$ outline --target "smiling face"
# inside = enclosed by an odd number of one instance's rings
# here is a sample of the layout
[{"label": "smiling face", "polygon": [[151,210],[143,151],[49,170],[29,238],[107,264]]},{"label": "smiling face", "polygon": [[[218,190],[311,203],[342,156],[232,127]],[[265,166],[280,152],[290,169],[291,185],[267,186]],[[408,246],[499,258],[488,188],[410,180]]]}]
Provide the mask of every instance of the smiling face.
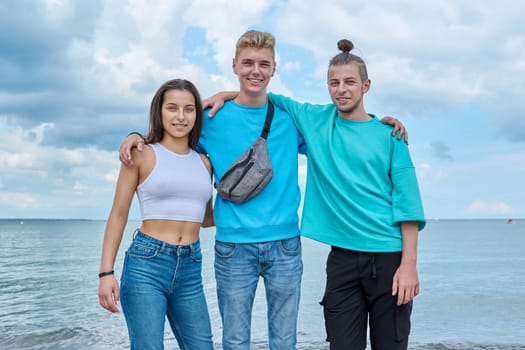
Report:
[{"label": "smiling face", "polygon": [[239,50],[237,55],[233,60],[232,66],[234,73],[238,76],[240,84],[240,93],[253,97],[266,96],[266,89],[275,72],[276,66],[274,58],[274,51],[270,48],[257,48],[247,47]]},{"label": "smiling face", "polygon": [[187,139],[194,126],[197,115],[197,109],[194,96],[189,91],[174,89],[170,89],[165,92],[161,110],[162,116],[162,122],[164,133],[164,137],[171,137],[177,139]]},{"label": "smiling face", "polygon": [[347,63],[349,64],[335,65],[330,66],[328,72],[328,88],[332,101],[338,108],[340,116],[344,118],[357,118],[365,117],[366,113],[364,112],[363,97],[366,92],[368,92],[370,85],[370,79],[363,82],[359,72],[359,67],[357,63]]}]

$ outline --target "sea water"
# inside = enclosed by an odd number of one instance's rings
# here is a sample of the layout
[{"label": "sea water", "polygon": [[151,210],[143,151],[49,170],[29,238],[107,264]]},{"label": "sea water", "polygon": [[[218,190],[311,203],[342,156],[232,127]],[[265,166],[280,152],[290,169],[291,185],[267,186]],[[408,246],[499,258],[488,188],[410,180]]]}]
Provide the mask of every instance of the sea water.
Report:
[{"label": "sea water", "polygon": [[[409,349],[456,350],[478,349],[493,350],[510,350],[525,349],[525,220],[515,220],[509,224],[504,220],[432,220],[420,234],[418,266],[421,290],[414,303]],[[126,325],[122,314],[111,314],[98,305],[98,271],[105,222],[74,220],[24,220],[0,220],[0,349],[27,350],[59,349],[100,350],[126,349],[128,345]],[[325,262],[329,247],[303,238],[303,255],[304,269],[301,304],[298,325],[298,349],[327,349],[322,311],[320,304],[325,284]],[[201,244],[203,251],[203,278],[213,327],[215,347],[220,350],[221,324],[217,306],[213,268],[213,229],[202,229]],[[268,349],[264,289],[261,280],[255,301],[252,324],[252,349]],[[115,266],[117,276],[121,271],[123,255],[139,222],[130,222],[127,227]],[[168,327],[165,334],[166,350],[178,348]]]}]

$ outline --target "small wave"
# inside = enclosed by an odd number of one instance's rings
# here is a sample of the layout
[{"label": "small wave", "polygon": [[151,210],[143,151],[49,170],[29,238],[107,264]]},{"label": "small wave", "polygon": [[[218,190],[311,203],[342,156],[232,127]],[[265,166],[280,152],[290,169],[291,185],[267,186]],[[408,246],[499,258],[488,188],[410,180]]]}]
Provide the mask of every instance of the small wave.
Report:
[{"label": "small wave", "polygon": [[[47,332],[35,333],[12,336],[0,340],[0,349],[19,350],[107,350],[126,349],[128,345],[126,341],[116,344],[114,339],[110,340],[96,333],[91,332],[83,328],[65,328]],[[525,350],[525,345],[517,344],[492,344],[468,342],[437,342],[435,343],[411,343],[408,349],[415,350]],[[297,350],[329,350],[329,344],[323,341],[321,342],[299,342],[297,345]],[[251,344],[251,349],[256,350],[267,350],[268,346],[267,341],[257,341]],[[174,339],[169,339],[166,343],[174,343],[171,345],[176,345]],[[215,344],[215,348],[219,350],[223,348],[219,344]]]},{"label": "small wave", "polygon": [[525,345],[515,344],[487,344],[483,343],[463,342],[442,342],[438,343],[412,344],[408,347],[412,350],[525,350]]},{"label": "small wave", "polygon": [[12,335],[4,339],[0,340],[0,349],[19,350],[84,350],[91,349],[96,350],[124,348],[126,347],[116,347],[115,344],[109,344],[100,336],[82,328],[65,328],[44,332],[35,332],[27,334]]},{"label": "small wave", "polygon": [[[442,343],[409,344],[409,349],[412,350],[525,350],[525,345],[513,344],[486,344],[467,342],[444,342]],[[304,342],[297,344],[297,350],[329,350],[329,345],[325,342],[318,342],[312,343]],[[267,343],[261,342],[255,342],[249,347],[253,350],[267,350],[268,347]],[[223,349],[219,346],[216,346],[216,350]],[[370,345],[366,348],[370,350]]]},{"label": "small wave", "polygon": [[[525,345],[513,344],[485,344],[465,342],[451,342],[449,343],[437,343],[415,344],[409,344],[409,349],[412,350],[525,350]],[[321,342],[309,343],[305,342],[297,344],[297,350],[329,350],[329,345],[325,342]],[[257,343],[252,343],[251,349],[256,350],[267,350],[268,347],[267,343]],[[219,345],[216,350],[223,349]],[[369,345],[366,349],[370,349]]]}]

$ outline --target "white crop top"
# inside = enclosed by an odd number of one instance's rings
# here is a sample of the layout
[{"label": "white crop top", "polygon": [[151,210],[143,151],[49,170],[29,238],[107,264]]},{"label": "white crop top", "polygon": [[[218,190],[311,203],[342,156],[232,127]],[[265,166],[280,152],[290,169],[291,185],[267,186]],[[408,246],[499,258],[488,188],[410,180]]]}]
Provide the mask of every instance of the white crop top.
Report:
[{"label": "white crop top", "polygon": [[206,205],[212,194],[212,187],[210,175],[198,153],[191,149],[188,154],[180,155],[169,150],[159,143],[150,144],[156,155],[155,165],[148,177],[138,186],[136,191],[143,220],[153,219],[186,221],[195,222],[202,222],[205,214]]}]

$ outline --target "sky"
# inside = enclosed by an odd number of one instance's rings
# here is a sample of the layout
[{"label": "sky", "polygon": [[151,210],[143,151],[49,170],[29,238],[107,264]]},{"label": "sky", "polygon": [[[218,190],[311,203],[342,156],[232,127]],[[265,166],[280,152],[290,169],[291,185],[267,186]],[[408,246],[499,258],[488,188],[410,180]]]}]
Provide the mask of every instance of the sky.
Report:
[{"label": "sky", "polygon": [[[365,110],[380,117],[388,115],[398,118],[408,128],[410,150],[417,174],[426,216],[430,219],[525,218],[525,30],[523,26],[525,3],[519,1],[391,0],[364,1],[346,0],[261,0],[113,0],[109,1],[59,0],[18,0],[0,2],[0,218],[108,219],[120,165],[117,150],[124,137],[131,131],[147,132],[150,100],[163,81],[176,78],[192,80],[205,98],[221,90],[237,89],[238,81],[231,68],[236,39],[248,29],[268,31],[275,35],[277,71],[269,86],[269,91],[287,95],[297,100],[323,104],[330,103],[326,82],[327,61],[338,53],[337,41],[344,38],[352,40],[357,54],[366,61],[372,86],[365,98]],[[300,156],[299,185],[304,189],[306,161]],[[141,219],[136,199],[129,219]]]}]

